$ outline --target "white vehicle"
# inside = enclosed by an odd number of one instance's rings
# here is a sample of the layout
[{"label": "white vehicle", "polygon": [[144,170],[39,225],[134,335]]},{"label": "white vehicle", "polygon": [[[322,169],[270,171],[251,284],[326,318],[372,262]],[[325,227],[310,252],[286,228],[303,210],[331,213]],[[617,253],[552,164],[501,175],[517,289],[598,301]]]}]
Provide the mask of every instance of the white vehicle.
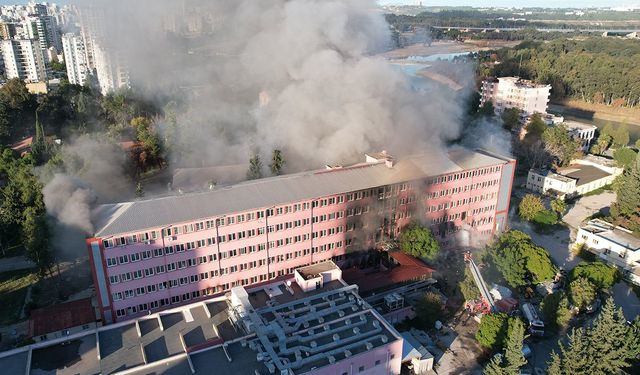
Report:
[{"label": "white vehicle", "polygon": [[530,303],[522,303],[521,308],[524,316],[528,322],[529,327],[528,328],[530,333],[535,335],[544,336],[544,325],[543,321],[539,319],[538,314],[535,307]]}]

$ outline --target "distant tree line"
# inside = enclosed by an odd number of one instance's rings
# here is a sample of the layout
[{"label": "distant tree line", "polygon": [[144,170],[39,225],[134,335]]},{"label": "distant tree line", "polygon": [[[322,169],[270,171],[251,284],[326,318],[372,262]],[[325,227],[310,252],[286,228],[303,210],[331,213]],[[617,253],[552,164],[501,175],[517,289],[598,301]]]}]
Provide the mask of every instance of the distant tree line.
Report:
[{"label": "distant tree line", "polygon": [[637,41],[612,38],[593,37],[583,40],[564,39],[551,41],[547,43],[527,41],[515,47],[480,53],[480,63],[500,62],[492,65],[488,71],[483,71],[483,75],[502,76],[519,76],[552,86],[552,98],[560,100],[568,98],[577,99],[587,102],[618,107],[634,107],[640,105],[640,66],[637,62],[640,55],[640,45]]}]

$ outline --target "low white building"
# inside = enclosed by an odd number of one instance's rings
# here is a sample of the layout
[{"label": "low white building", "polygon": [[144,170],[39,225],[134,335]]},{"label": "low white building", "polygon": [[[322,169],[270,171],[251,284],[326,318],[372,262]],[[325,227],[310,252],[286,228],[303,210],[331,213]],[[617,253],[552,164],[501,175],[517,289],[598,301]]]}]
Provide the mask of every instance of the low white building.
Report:
[{"label": "low white building", "polygon": [[624,277],[640,286],[640,239],[633,236],[633,233],[625,228],[619,227],[598,219],[589,220],[588,224],[579,229],[576,240],[576,244],[584,244],[587,249],[597,255],[606,262],[619,268],[623,273]]},{"label": "low white building", "polygon": [[595,135],[597,128],[595,125],[592,125],[574,121],[566,121],[562,123],[567,129],[569,133],[572,137],[580,142],[580,147],[582,151],[587,152],[589,149],[592,141],[595,137]]},{"label": "low white building", "polygon": [[555,171],[530,169],[526,184],[527,189],[543,194],[552,193],[563,198],[569,196],[582,195],[612,183],[615,178],[623,172],[622,168],[615,167],[608,159],[589,156],[583,159],[572,160],[570,165]]}]

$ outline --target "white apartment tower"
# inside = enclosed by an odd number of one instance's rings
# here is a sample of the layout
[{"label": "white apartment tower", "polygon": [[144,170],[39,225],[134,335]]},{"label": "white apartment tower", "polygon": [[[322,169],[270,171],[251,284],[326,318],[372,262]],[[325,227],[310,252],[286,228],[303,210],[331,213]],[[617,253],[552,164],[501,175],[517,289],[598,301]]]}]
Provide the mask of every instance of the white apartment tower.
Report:
[{"label": "white apartment tower", "polygon": [[84,85],[90,72],[87,61],[84,42],[79,34],[67,33],[62,38],[63,49],[68,79],[71,84]]},{"label": "white apartment tower", "polygon": [[5,75],[7,79],[19,78],[27,82],[31,82],[46,81],[46,69],[42,50],[38,40],[28,39],[14,39],[12,40],[4,40],[0,41],[1,51],[5,69]]},{"label": "white apartment tower", "polygon": [[87,7],[81,9],[80,14],[81,36],[84,44],[85,56],[85,61],[89,72],[95,71],[101,91],[103,95],[122,87],[129,87],[129,74],[121,55],[111,41],[110,48],[104,48],[109,41],[109,33],[104,21],[106,8],[96,7]]},{"label": "white apartment tower", "polygon": [[24,23],[24,28],[26,35],[29,39],[38,39],[42,50],[45,51],[50,47],[54,47],[58,53],[61,52],[63,47],[55,18],[47,15],[37,15],[33,16],[29,16]]},{"label": "white apartment tower", "polygon": [[496,80],[486,80],[482,82],[482,88],[481,105],[489,101],[493,103],[496,112],[501,114],[505,109],[515,107],[520,109],[527,115],[531,115],[535,113],[545,114],[549,100],[551,85],[546,85],[536,84],[531,81],[521,79],[518,77],[501,77]]}]

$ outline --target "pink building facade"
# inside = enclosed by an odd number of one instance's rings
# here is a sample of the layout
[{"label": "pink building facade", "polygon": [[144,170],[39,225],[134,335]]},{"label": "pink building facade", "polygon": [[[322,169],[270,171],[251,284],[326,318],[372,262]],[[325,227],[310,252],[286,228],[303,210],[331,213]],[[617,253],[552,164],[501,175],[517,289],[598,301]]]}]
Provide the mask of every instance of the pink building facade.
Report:
[{"label": "pink building facade", "polygon": [[350,166],[252,181],[208,192],[102,206],[97,213],[97,231],[87,242],[102,318],[105,323],[119,321],[227,291],[234,287],[261,283],[290,274],[298,267],[331,259],[340,265],[349,255],[374,247],[377,242],[397,236],[403,226],[414,220],[429,226],[445,247],[472,246],[505,229],[515,164],[515,160],[479,150],[454,149],[448,153],[449,162],[433,166],[431,155],[421,155],[396,162],[385,153],[368,155],[367,162]]}]

